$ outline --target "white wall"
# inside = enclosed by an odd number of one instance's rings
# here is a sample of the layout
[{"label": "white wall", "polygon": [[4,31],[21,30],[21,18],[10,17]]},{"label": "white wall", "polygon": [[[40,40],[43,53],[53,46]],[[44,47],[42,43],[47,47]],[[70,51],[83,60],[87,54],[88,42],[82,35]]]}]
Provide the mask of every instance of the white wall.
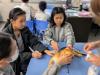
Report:
[{"label": "white wall", "polygon": [[[15,6],[21,3],[12,3],[11,0],[0,0],[0,15],[2,15],[3,21],[6,21],[8,17],[9,11]],[[31,7],[32,5],[34,9],[38,9],[38,5],[39,4],[35,3],[36,4],[30,3]],[[55,4],[57,6],[62,4]]]},{"label": "white wall", "polygon": [[[6,21],[8,17],[9,11],[15,6],[21,3],[15,3],[10,1],[12,0],[0,0],[0,15],[2,15],[3,21]],[[38,10],[38,3],[30,3],[30,4],[34,9]],[[77,5],[80,4],[80,0],[73,0],[75,1],[71,4],[73,4],[73,3]],[[62,6],[62,4],[52,4],[55,6]]]}]

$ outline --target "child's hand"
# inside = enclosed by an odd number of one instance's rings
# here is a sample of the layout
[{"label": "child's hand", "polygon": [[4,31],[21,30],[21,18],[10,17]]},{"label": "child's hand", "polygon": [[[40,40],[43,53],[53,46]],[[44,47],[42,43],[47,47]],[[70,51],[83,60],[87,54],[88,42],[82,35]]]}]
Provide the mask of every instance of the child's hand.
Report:
[{"label": "child's hand", "polygon": [[54,56],[56,52],[47,50],[45,50],[45,53],[49,55],[50,56]]},{"label": "child's hand", "polygon": [[58,43],[55,41],[51,41],[51,47],[55,50],[59,50]]},{"label": "child's hand", "polygon": [[32,53],[32,57],[35,58],[41,58],[42,57],[42,53],[38,52],[40,51],[36,51]]},{"label": "child's hand", "polygon": [[73,49],[73,45],[69,44],[68,44],[66,48]]},{"label": "child's hand", "polygon": [[87,51],[94,50],[92,49],[96,48],[96,46],[95,42],[90,42],[92,43],[86,43],[84,47],[84,50]]},{"label": "child's hand", "polygon": [[86,61],[91,63],[97,66],[100,66],[100,56],[98,56],[93,54],[91,55],[90,56],[90,57],[85,59]]},{"label": "child's hand", "polygon": [[69,56],[63,55],[64,56],[60,56],[59,61],[58,63],[62,65],[68,64],[71,63],[72,59],[73,56]]}]

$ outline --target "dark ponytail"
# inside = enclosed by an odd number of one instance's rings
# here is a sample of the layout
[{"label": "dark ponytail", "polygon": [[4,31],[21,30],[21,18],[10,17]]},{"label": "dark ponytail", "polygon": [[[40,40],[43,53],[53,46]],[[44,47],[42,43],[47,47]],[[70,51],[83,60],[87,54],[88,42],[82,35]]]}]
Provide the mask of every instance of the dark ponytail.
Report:
[{"label": "dark ponytail", "polygon": [[10,23],[10,19],[7,19],[7,21],[4,27],[5,29]]},{"label": "dark ponytail", "polygon": [[15,20],[19,17],[18,16],[27,14],[24,12],[26,11],[21,10],[23,9],[17,8],[15,8],[11,10],[9,14],[9,18],[6,23],[4,27],[5,29],[11,22],[11,20]]}]

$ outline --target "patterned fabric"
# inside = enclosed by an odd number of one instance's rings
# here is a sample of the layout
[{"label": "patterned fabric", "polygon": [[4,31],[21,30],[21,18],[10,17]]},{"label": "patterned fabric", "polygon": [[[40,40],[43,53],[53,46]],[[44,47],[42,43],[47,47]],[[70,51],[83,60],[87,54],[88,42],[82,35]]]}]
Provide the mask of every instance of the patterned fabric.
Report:
[{"label": "patterned fabric", "polygon": [[4,68],[0,68],[0,75],[15,75],[15,74],[11,66],[12,65],[9,65]]},{"label": "patterned fabric", "polygon": [[68,44],[72,44],[72,46],[75,42],[75,40],[74,33],[72,27],[70,23],[66,23],[66,25],[60,28],[60,29],[56,27],[50,27],[50,24],[49,27],[46,31],[44,35],[44,39],[48,45],[49,43],[50,45],[50,41],[53,40],[57,42],[66,42],[66,46]]},{"label": "patterned fabric", "polygon": [[52,66],[47,68],[42,75],[58,75],[59,71],[61,66],[55,63],[53,64],[52,65]]}]

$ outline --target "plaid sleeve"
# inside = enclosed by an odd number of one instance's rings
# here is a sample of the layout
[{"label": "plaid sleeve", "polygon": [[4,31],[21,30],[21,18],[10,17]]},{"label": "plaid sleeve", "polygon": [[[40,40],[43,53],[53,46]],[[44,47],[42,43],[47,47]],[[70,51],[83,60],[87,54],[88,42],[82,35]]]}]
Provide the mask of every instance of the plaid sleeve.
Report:
[{"label": "plaid sleeve", "polygon": [[45,40],[47,44],[50,44],[51,40],[53,40],[52,37],[52,31],[50,27],[48,27],[48,28],[45,32],[44,36],[44,40]]},{"label": "plaid sleeve", "polygon": [[67,39],[66,45],[67,45],[69,44],[74,45],[75,41],[74,33],[72,27],[70,23],[67,23],[66,28],[65,26],[65,30],[64,33],[65,31],[66,41]]}]

